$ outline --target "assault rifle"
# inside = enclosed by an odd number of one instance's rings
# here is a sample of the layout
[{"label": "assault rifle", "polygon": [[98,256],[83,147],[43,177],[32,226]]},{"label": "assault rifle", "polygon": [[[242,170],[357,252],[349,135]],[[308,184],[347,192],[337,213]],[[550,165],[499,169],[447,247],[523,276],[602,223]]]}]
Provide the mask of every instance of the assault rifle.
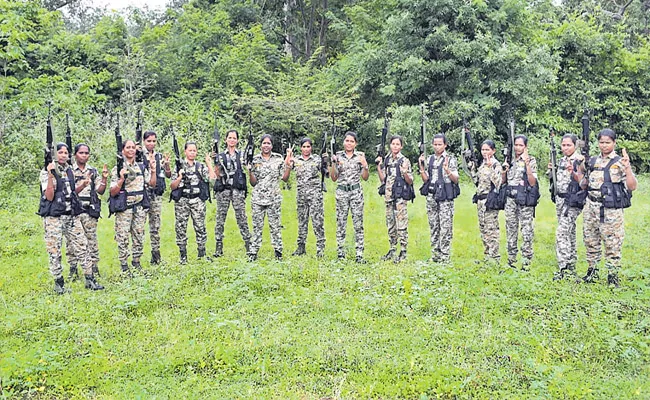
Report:
[{"label": "assault rifle", "polygon": [[549,190],[551,195],[551,199],[555,204],[557,193],[557,153],[555,143],[555,130],[551,126],[549,131],[550,149],[550,160],[551,168],[550,185]]},{"label": "assault rifle", "polygon": [[69,116],[67,112],[66,115],[66,145],[68,148],[68,152],[69,152],[67,161],[69,166],[72,166],[72,151],[73,153],[72,142],[71,131],[69,123]]},{"label": "assault rifle", "polygon": [[421,123],[420,128],[419,145],[420,156],[423,156],[426,160],[426,123],[427,119],[425,111],[425,106],[423,103],[421,106]]},{"label": "assault rifle", "polygon": [[383,160],[386,156],[386,141],[389,130],[390,117],[391,119],[392,115],[387,111],[385,111],[384,120],[384,125],[382,129],[381,135],[380,142],[377,146],[377,152],[379,158],[380,156]]},{"label": "assault rifle", "polygon": [[462,149],[462,168],[472,180],[477,187],[479,182],[471,172],[469,168],[469,163],[471,162],[474,169],[478,169],[478,159],[471,135],[471,133],[466,118],[463,118],[463,122]]},{"label": "assault rifle", "polygon": [[582,147],[581,152],[584,157],[585,172],[585,176],[587,176],[589,172],[589,167],[588,169],[590,158],[590,142],[589,138],[590,134],[590,119],[589,110],[586,106],[581,120],[582,124]]},{"label": "assault rifle", "polygon": [[53,145],[53,133],[51,121],[51,103],[48,102],[48,113],[46,131],[46,145],[44,151],[44,164],[45,162],[44,168],[46,169],[50,163],[51,164],[53,160],[52,155],[54,146]]},{"label": "assault rifle", "polygon": [[117,124],[115,130],[116,146],[117,154],[116,159],[117,173],[119,178],[120,173],[124,166],[124,158],[122,152],[123,148],[123,140],[120,131],[120,127],[119,114],[117,114]]},{"label": "assault rifle", "polygon": [[215,113],[215,122],[213,134],[213,144],[214,162],[215,164],[219,164],[219,148],[220,134],[218,129],[217,118]]},{"label": "assault rifle", "polygon": [[135,158],[136,163],[143,163],[145,158],[143,149],[142,148],[142,139],[143,141],[142,132],[142,122],[141,113],[142,112],[138,111],[136,126],[135,133],[135,139],[137,147]]},{"label": "assault rifle", "polygon": [[247,165],[251,166],[253,161],[254,153],[255,146],[254,145],[253,131],[252,118],[253,117],[249,116],[249,131],[247,143],[245,150],[246,160]]},{"label": "assault rifle", "polygon": [[175,156],[175,163],[176,173],[179,174],[182,168],[182,166],[180,152],[176,136],[172,126],[170,124],[170,130],[172,134],[173,142],[173,149]]},{"label": "assault rifle", "polygon": [[504,149],[505,162],[510,166],[511,166],[513,160],[514,154],[514,145],[515,127],[515,123],[514,116],[510,116],[510,127],[509,131],[507,135],[507,145]]}]

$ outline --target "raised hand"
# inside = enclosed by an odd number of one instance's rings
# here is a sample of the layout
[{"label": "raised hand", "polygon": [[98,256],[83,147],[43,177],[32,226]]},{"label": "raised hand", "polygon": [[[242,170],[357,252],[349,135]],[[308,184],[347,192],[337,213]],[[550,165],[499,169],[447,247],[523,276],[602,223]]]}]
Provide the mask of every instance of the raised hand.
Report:
[{"label": "raised hand", "polygon": [[103,179],[107,179],[109,175],[109,171],[107,165],[108,164],[104,164],[102,170],[102,177]]},{"label": "raised hand", "polygon": [[621,163],[623,164],[625,168],[628,168],[630,165],[630,160],[627,152],[625,148],[622,148],[622,154]]}]

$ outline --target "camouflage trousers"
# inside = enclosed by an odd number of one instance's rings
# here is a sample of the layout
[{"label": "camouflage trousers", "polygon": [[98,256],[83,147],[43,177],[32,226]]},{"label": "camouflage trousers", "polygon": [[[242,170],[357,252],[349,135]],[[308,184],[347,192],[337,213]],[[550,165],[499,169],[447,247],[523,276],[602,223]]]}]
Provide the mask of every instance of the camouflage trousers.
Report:
[{"label": "camouflage trousers", "polygon": [[337,189],[335,194],[336,202],[337,228],[336,234],[338,249],[338,257],[345,257],[345,241],[348,216],[351,212],[353,225],[355,233],[355,245],[357,257],[363,257],[364,249],[364,233],[363,216],[364,202],[363,191],[359,189],[351,191],[345,191]]},{"label": "camouflage trousers", "polygon": [[205,222],[206,210],[206,203],[197,197],[191,199],[182,196],[174,205],[175,213],[175,222],[176,244],[181,248],[186,248],[187,242],[187,225],[191,216],[196,236],[197,249],[205,249],[207,238],[207,234]]},{"label": "camouflage trousers", "polygon": [[162,202],[162,196],[149,195],[150,207],[147,212],[149,223],[149,229],[151,245],[151,251],[159,251],[160,247],[160,232],[161,224]]},{"label": "camouflage trousers", "polygon": [[604,242],[605,252],[605,265],[608,270],[615,272],[620,268],[621,258],[621,250],[625,234],[624,227],[624,214],[623,209],[610,209],[604,208],[604,222],[600,222],[601,203],[591,201],[587,199],[584,210],[583,221],[584,242],[586,249],[586,256],[589,267],[596,267],[601,258],[601,246]]},{"label": "camouflage trousers", "polygon": [[248,222],[246,212],[246,192],[234,189],[227,189],[220,192],[215,195],[217,205],[215,231],[215,238],[217,243],[223,243],[225,222],[231,203],[234,210],[235,216],[242,238],[245,243],[250,242],[251,236],[249,230]]},{"label": "camouflage trousers", "polygon": [[252,203],[252,236],[249,250],[249,254],[253,255],[257,255],[262,243],[262,237],[265,215],[268,216],[269,227],[271,239],[271,243],[274,250],[282,253],[283,249],[281,230],[281,220],[280,216],[281,208],[281,203],[278,202],[270,205],[261,205]]},{"label": "camouflage trousers", "polygon": [[436,201],[432,194],[427,195],[427,208],[428,220],[430,229],[431,252],[433,260],[438,260],[444,262],[448,262],[450,258],[451,241],[453,236],[454,201]]},{"label": "camouflage trousers", "polygon": [[144,231],[147,211],[141,207],[137,206],[115,214],[115,237],[118,247],[119,259],[121,264],[126,264],[129,256],[129,236],[131,237],[132,243],[132,261],[139,262],[143,252],[144,236]]},{"label": "camouflage trousers", "polygon": [[308,196],[297,195],[298,234],[297,241],[298,246],[305,245],[307,238],[309,220],[311,216],[312,225],[317,242],[317,250],[320,251],[324,250],[325,246],[324,221],[324,206],[322,192],[318,191]]},{"label": "camouflage trousers", "polygon": [[395,250],[398,242],[398,240],[402,250],[406,252],[408,243],[408,220],[407,201],[402,199],[396,199],[386,203],[386,223],[388,231],[390,250]]},{"label": "camouflage trousers", "polygon": [[491,258],[500,261],[500,233],[498,216],[499,214],[499,210],[487,210],[486,205],[487,199],[477,200],[477,208],[480,233],[484,248],[484,254],[485,258]]},{"label": "camouflage trousers", "polygon": [[[66,246],[70,247],[71,254],[82,255],[86,255],[86,240],[81,223],[78,218],[68,215],[57,217],[43,217],[44,231],[44,236],[46,247],[49,257],[49,268],[54,279],[62,278],[63,269],[61,260],[62,256],[63,237],[66,237]],[[92,265],[89,261],[88,257],[82,256],[81,261],[84,274],[92,275]]]},{"label": "camouflage trousers", "polygon": [[85,253],[81,254],[73,252],[73,247],[68,245],[66,248],[66,255],[70,266],[77,266],[81,261],[82,265],[87,257],[91,266],[97,264],[99,260],[99,254],[97,234],[98,219],[90,216],[86,213],[82,213],[75,218],[79,221],[75,223],[80,225],[86,241]]},{"label": "camouflage trousers", "polygon": [[560,271],[569,265],[575,266],[577,260],[576,239],[576,229],[577,219],[582,211],[580,208],[568,207],[566,199],[556,196],[556,214],[558,221],[558,226],[556,232],[556,239],[555,243],[556,249],[556,255],[558,263]]},{"label": "camouflage trousers", "polygon": [[525,264],[529,264],[533,257],[534,221],[535,207],[523,206],[518,206],[513,198],[508,197],[505,206],[506,228],[508,263],[512,265],[516,263],[518,251],[518,244],[519,228],[521,227],[522,238],[521,251]]}]

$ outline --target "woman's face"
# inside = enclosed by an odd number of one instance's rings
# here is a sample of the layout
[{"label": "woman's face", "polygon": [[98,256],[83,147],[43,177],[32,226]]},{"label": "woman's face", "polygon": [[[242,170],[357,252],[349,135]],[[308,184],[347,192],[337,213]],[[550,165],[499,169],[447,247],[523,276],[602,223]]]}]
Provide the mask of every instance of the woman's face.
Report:
[{"label": "woman's face", "polygon": [[350,152],[355,150],[357,143],[355,139],[350,135],[346,135],[344,139],[344,148],[346,152]]},{"label": "woman's face", "polygon": [[227,137],[226,140],[227,146],[231,148],[235,148],[237,146],[238,142],[237,134],[234,132],[230,132]]},{"label": "woman's face", "polygon": [[312,146],[310,142],[308,140],[301,145],[301,153],[304,158],[309,157],[312,153]]},{"label": "woman's face", "polygon": [[187,146],[185,150],[185,154],[186,158],[190,161],[194,161],[196,158],[197,153],[197,149],[196,145],[192,144],[191,144]]},{"label": "woman's face", "polygon": [[569,138],[563,138],[561,145],[561,147],[562,151],[565,156],[569,157],[575,153],[576,147],[572,140]]},{"label": "woman's face", "polygon": [[401,150],[402,148],[402,144],[400,139],[395,138],[391,141],[390,146],[391,152],[393,155],[397,155]]},{"label": "woman's face", "polygon": [[144,141],[144,145],[147,151],[151,153],[152,152],[154,151],[157,141],[157,139],[156,135],[152,135],[145,139]]},{"label": "woman's face", "polygon": [[440,155],[444,152],[446,148],[446,144],[444,143],[444,139],[440,138],[434,138],[432,145],[433,145],[434,151],[436,155]]},{"label": "woman's face", "polygon": [[599,147],[601,151],[601,152],[604,156],[608,155],[612,152],[614,151],[616,144],[615,140],[607,136],[601,136],[599,140]]},{"label": "woman's face", "polygon": [[520,138],[519,138],[515,140],[514,147],[515,154],[517,157],[523,154],[523,153],[527,146],[524,142],[524,139]]},{"label": "woman's face", "polygon": [[130,140],[128,140],[125,144],[123,148],[123,155],[126,159],[131,160],[135,157],[136,149],[136,145],[134,141]]},{"label": "woman's face", "polygon": [[484,159],[492,158],[493,157],[495,153],[495,149],[492,149],[489,145],[485,144],[484,143],[481,147],[481,154]]},{"label": "woman's face", "polygon": [[67,147],[63,146],[58,150],[57,151],[57,161],[59,164],[63,164],[67,163],[69,155],[69,153]]},{"label": "woman's face", "polygon": [[261,150],[262,154],[267,155],[271,154],[272,148],[272,143],[270,139],[269,138],[265,138],[261,143]]}]

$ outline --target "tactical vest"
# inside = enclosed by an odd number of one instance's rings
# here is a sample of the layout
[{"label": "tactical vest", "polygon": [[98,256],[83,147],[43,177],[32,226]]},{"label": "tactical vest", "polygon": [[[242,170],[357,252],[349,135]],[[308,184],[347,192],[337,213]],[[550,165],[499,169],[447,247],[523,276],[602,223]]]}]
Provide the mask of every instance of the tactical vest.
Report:
[{"label": "tactical vest", "polygon": [[523,185],[512,186],[508,186],[509,189],[515,192],[514,195],[509,196],[514,199],[515,203],[520,206],[536,207],[538,203],[540,196],[539,187],[539,183],[537,179],[534,186],[529,184],[526,171],[528,167],[524,169],[522,179]]},{"label": "tactical vest", "polygon": [[[57,184],[52,202],[46,199],[45,191],[41,190],[41,197],[37,214],[43,217],[49,216],[52,217],[59,217],[63,215],[78,215],[81,209],[77,195],[75,191],[75,178],[71,169],[67,167],[66,172],[67,179],[63,179],[56,173],[54,174]],[[70,193],[67,189],[66,182],[70,183]],[[67,209],[68,202],[70,205],[70,210]]]},{"label": "tactical vest", "polygon": [[[113,214],[125,211],[129,208],[135,209],[136,207],[140,206],[144,209],[149,209],[150,205],[146,188],[146,183],[143,183],[143,189],[138,191],[129,192],[120,187],[119,193],[115,196],[109,196],[109,217]],[[130,196],[138,196],[140,195],[144,196],[143,197],[142,201],[127,207],[127,198]],[[140,174],[144,177],[145,166],[141,163],[137,163],[140,169]],[[119,177],[119,170],[118,175]]]},{"label": "tactical vest", "polygon": [[[81,212],[79,213],[85,213],[94,218],[100,218],[101,212],[101,200],[98,195],[96,191],[95,183],[95,179],[98,174],[97,170],[93,168],[88,168],[91,173],[90,188],[90,196],[78,196],[81,202],[89,202],[90,203],[88,207],[85,207],[82,203],[80,208]],[[77,180],[83,180],[85,176],[77,176],[75,180],[75,185]]]},{"label": "tactical vest", "polygon": [[153,190],[153,194],[157,196],[162,196],[166,189],[166,185],[165,176],[162,172],[161,163],[162,158],[162,154],[156,152],[155,156],[156,164],[156,185]]},{"label": "tactical vest", "polygon": [[453,182],[446,183],[443,178],[442,171],[444,160],[443,158],[437,168],[437,178],[434,182],[432,179],[434,160],[435,156],[431,156],[429,160],[428,171],[429,180],[420,188],[420,192],[424,197],[432,193],[434,199],[439,202],[444,201],[452,201],[460,195],[460,188],[458,184]]},{"label": "tactical vest", "polygon": [[[396,171],[396,175],[395,180],[392,187],[392,200],[401,199],[408,201],[409,200],[413,201],[415,197],[415,193],[412,183],[411,185],[407,184],[402,175],[400,167],[403,161],[404,157],[401,157],[398,161],[395,169]],[[390,173],[387,163],[389,156],[386,156],[384,160],[385,172],[386,178]],[[385,183],[380,186],[379,191],[379,195],[385,195]]]},{"label": "tactical vest", "polygon": [[[192,199],[198,197],[203,201],[210,200],[210,195],[209,184],[205,182],[199,172],[202,166],[201,162],[195,162],[195,171],[184,172],[184,179],[186,184],[191,181],[191,177],[198,175],[198,185],[188,184],[174,189],[170,195],[170,200],[178,201],[182,198]],[[196,188],[200,189],[198,193],[193,193]]]},{"label": "tactical vest", "polygon": [[[621,209],[630,207],[631,203],[632,193],[628,191],[623,182],[619,182],[615,183],[611,181],[611,177],[610,170],[611,166],[620,160],[621,156],[617,156],[610,160],[605,167],[595,168],[596,157],[595,157],[590,160],[589,167],[591,171],[604,171],[604,181],[600,189],[602,197],[602,207],[605,208]],[[588,189],[593,191],[595,189]]]},{"label": "tactical vest", "polygon": [[[227,183],[223,181],[223,177],[215,179],[214,192],[221,192],[227,189],[235,189],[241,191],[247,191],[247,181],[241,165],[240,155],[237,150],[235,153],[235,161],[232,186]],[[226,152],[219,154],[219,158],[221,158],[224,169],[227,164]]]}]

